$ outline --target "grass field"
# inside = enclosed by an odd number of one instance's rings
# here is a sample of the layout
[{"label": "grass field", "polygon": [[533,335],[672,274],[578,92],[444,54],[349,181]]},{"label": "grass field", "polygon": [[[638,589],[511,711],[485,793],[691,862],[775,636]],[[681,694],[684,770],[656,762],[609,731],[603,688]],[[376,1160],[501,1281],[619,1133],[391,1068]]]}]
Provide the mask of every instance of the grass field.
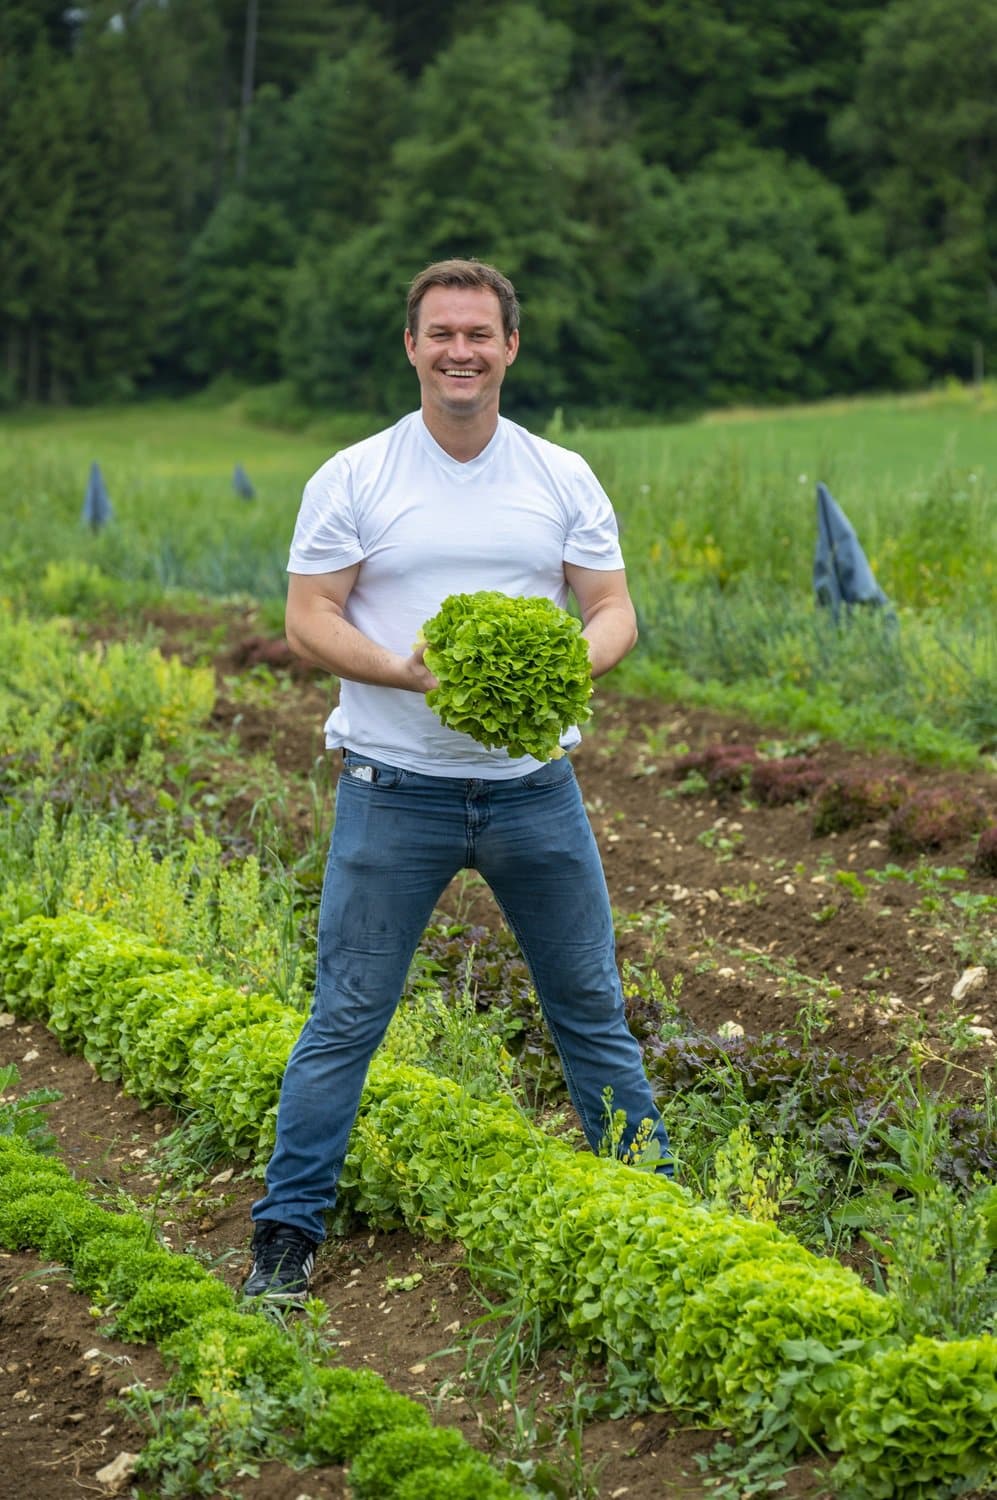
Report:
[{"label": "grass field", "polygon": [[[931,757],[971,755],[997,738],[997,391],[992,387],[776,410],[715,413],[687,423],[601,430],[550,425],[552,437],[585,453],[616,502],[643,638],[622,679],[647,690],[728,702],[790,729],[816,729],[850,739],[903,744]],[[91,411],[8,415],[0,428],[0,472],[14,533],[0,565],[0,587],[18,603],[75,615],[112,598],[119,609],[165,589],[188,589],[213,596],[250,595],[279,623],[287,549],[303,482],[333,450],[377,425],[360,417],[333,417],[294,434],[252,423],[239,399],[221,405],[195,400]],[[895,610],[888,622],[881,611],[836,626],[813,603],[816,481],[825,481],[847,513]],[[90,462],[99,461],[115,508],[114,524],[95,537],[81,529],[80,512]],[[235,463],[242,463],[257,489],[255,501],[240,500],[231,486]]]}]

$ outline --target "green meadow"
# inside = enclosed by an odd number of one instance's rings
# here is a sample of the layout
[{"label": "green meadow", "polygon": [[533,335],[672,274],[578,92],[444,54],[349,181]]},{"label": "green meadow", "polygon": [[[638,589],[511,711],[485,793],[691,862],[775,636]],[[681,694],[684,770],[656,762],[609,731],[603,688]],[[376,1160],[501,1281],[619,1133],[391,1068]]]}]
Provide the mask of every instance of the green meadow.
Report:
[{"label": "green meadow", "polygon": [[[859,744],[887,744],[930,759],[969,764],[997,745],[997,388],[953,388],[926,395],[708,414],[692,422],[631,427],[573,427],[556,416],[547,433],[586,455],[616,503],[641,630],[641,645],[614,677],[619,687],[742,710],[789,736],[816,732]],[[0,568],[0,591],[20,609],[85,618],[106,609],[137,611],[164,592],[257,599],[270,626],[279,626],[287,548],[303,482],[332,451],[379,425],[358,416],[335,416],[291,433],[261,424],[246,397],[220,403],[198,399],[111,409],[8,415],[0,428],[0,471],[8,523]],[[851,521],[892,608],[854,611],[836,621],[815,604],[812,585],[817,480],[826,483]],[[89,466],[99,461],[114,509],[114,521],[95,536],[82,527],[80,515]],[[240,462],[257,488],[253,501],[235,495],[231,477]]]}]

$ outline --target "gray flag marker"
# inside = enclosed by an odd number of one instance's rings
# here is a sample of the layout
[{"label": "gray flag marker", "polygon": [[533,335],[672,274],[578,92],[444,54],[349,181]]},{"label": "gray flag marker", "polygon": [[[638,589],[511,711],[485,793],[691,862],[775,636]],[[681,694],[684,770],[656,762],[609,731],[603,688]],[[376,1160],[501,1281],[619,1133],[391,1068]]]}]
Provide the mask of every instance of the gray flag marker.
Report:
[{"label": "gray flag marker", "polygon": [[817,602],[830,610],[836,620],[843,605],[889,605],[889,599],[877,582],[852,525],[826,486],[818,482],[816,491],[817,511],[817,536],[813,568],[813,581]]},{"label": "gray flag marker", "polygon": [[234,468],[232,482],[235,493],[244,499],[255,499],[255,489],[241,463],[237,463]]},{"label": "gray flag marker", "polygon": [[98,462],[94,461],[91,465],[84,500],[81,516],[82,521],[94,531],[98,531],[113,518],[113,509]]}]

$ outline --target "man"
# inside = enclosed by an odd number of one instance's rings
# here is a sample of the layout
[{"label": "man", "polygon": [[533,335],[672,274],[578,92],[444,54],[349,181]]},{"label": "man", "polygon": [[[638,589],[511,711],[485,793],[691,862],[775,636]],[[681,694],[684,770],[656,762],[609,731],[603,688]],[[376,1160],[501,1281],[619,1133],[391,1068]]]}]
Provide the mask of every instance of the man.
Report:
[{"label": "man", "polygon": [[[611,669],[636,642],[636,627],[610,502],[584,461],[499,416],[500,386],[519,349],[519,309],[513,287],[501,273],[482,262],[453,260],[428,266],[411,285],[404,345],[421,387],[421,408],[392,427],[333,456],[306,485],[290,553],[286,632],[293,651],[341,678],[340,701],[326,725],[326,746],[344,749],[334,828],[320,908],[317,980],[312,1009],[288,1062],[280,1096],[275,1149],[267,1170],[265,1196],[254,1205],[254,1262],[244,1292],[286,1302],[303,1298],[332,1203],[368,1066],[398,1003],[412,957],[441,894],[460,868],[476,868],[488,883],[523,952],[588,1142],[598,1150],[606,1132],[604,1089],[627,1120],[622,1150],[646,1119],[668,1173],[668,1141],[624,1014],[608,895],[599,856],[569,759],[513,758],[444,727],[424,699],[437,682],[424,663],[418,630],[450,593],[491,589],[513,596],[547,595],[563,607],[571,590],[578,603],[595,677]],[[581,737],[573,727],[561,739],[569,750]]]}]

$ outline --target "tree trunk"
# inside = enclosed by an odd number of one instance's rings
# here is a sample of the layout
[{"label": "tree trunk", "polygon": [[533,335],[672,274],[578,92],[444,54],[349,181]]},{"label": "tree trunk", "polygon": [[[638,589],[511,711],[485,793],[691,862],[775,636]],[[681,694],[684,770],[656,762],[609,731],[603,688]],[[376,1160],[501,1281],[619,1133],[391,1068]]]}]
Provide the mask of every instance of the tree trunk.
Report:
[{"label": "tree trunk", "polygon": [[245,177],[248,159],[249,133],[249,120],[254,88],[256,41],[257,36],[258,0],[247,0],[246,27],[244,48],[236,168],[236,181],[241,183]]},{"label": "tree trunk", "polygon": [[22,349],[21,330],[16,327],[10,327],[6,335],[4,360],[10,397],[14,401],[20,400],[23,394],[22,383]]},{"label": "tree trunk", "polygon": [[28,325],[25,378],[25,395],[28,402],[36,403],[40,400],[41,377],[41,343],[39,331],[36,323],[32,322]]}]

